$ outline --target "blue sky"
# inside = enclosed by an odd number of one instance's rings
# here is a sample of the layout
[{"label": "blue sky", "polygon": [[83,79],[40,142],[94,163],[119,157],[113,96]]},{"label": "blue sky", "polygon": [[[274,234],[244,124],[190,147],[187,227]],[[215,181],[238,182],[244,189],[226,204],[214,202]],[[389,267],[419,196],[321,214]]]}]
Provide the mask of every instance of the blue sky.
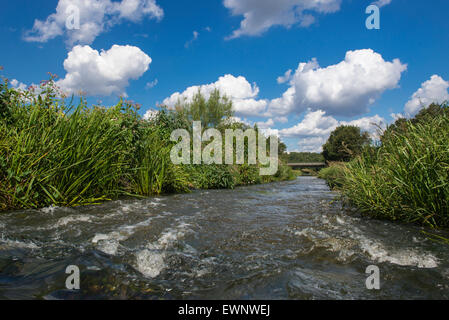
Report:
[{"label": "blue sky", "polygon": [[[449,63],[447,57],[449,42],[448,1],[382,0],[377,2],[380,12],[380,30],[367,30],[365,22],[368,16],[364,10],[374,1],[356,0],[203,0],[191,1],[157,0],[17,0],[3,2],[0,14],[0,32],[2,39],[0,63],[5,69],[2,74],[18,87],[33,84],[47,78],[47,71],[56,74],[63,80],[58,84],[69,93],[86,92],[90,102],[100,101],[106,105],[115,104],[122,93],[142,105],[142,115],[160,103],[171,104],[180,97],[187,99],[200,87],[206,94],[216,86],[234,99],[238,118],[251,124],[257,123],[269,133],[279,134],[292,151],[318,151],[336,125],[349,123],[358,125],[374,134],[374,123],[391,123],[394,116],[412,116],[423,104],[448,100]],[[81,29],[68,31],[65,23],[70,14],[64,10],[72,4],[79,9]],[[277,80],[289,70],[291,74],[281,84]]]}]

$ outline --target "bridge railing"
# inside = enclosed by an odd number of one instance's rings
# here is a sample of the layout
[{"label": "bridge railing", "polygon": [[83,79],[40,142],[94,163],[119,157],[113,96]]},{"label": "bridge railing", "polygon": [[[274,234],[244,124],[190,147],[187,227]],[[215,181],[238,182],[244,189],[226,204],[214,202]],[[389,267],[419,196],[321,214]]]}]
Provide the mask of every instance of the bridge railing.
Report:
[{"label": "bridge railing", "polygon": [[291,167],[302,168],[322,168],[327,167],[327,164],[323,162],[317,162],[315,163],[288,163],[287,165]]}]

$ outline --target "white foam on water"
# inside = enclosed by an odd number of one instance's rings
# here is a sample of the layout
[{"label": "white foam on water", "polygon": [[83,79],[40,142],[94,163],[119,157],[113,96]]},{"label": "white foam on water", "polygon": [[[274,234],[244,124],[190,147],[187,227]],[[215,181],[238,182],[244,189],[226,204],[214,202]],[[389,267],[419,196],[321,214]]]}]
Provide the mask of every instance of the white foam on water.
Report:
[{"label": "white foam on water", "polygon": [[338,253],[338,260],[344,262],[351,258],[356,252],[352,249],[356,243],[354,240],[349,239],[333,238],[322,240],[314,244],[320,247],[325,247],[329,251]]},{"label": "white foam on water", "polygon": [[[330,251],[339,253],[339,258],[345,260],[349,259],[354,253],[352,246],[358,246],[362,252],[368,255],[371,259],[380,263],[386,262],[402,266],[412,266],[420,268],[437,268],[440,260],[432,254],[423,252],[417,248],[389,249],[378,240],[372,240],[367,238],[362,231],[351,223],[345,218],[337,216],[333,219],[322,215],[319,219],[320,225],[330,230],[338,230],[346,234],[345,239],[352,240],[352,244],[341,239],[341,235],[337,238],[330,236],[326,232],[312,228],[306,228],[300,231],[293,233],[298,236],[303,236],[313,241],[317,245],[327,247]],[[413,238],[412,243],[419,243],[419,239]],[[333,223],[334,219],[336,223]]]},{"label": "white foam on water", "polygon": [[117,255],[120,246],[120,242],[126,240],[135,233],[137,228],[149,226],[152,220],[152,217],[146,220],[133,225],[127,225],[119,227],[117,231],[114,231],[107,234],[96,234],[91,241],[96,246],[98,250],[110,255]]},{"label": "white foam on water", "polygon": [[159,202],[161,201],[155,202],[153,201],[149,203],[151,205],[156,207],[159,206],[164,206],[166,205]]},{"label": "white foam on water", "polygon": [[211,271],[211,270],[207,268],[202,268],[204,269],[200,269],[196,271],[196,277],[202,277],[212,272]]},{"label": "white foam on water", "polygon": [[101,271],[102,269],[96,266],[89,266],[88,265],[87,270],[97,271]]},{"label": "white foam on water", "polygon": [[438,265],[439,259],[431,254],[421,253],[414,249],[407,249],[399,250],[394,252],[390,252],[380,243],[361,237],[359,237],[360,245],[362,250],[366,253],[374,260],[380,262],[387,262],[403,266],[414,266],[420,268],[436,268]]},{"label": "white foam on water", "polygon": [[[361,230],[352,224],[345,221],[341,225],[350,225],[351,229],[346,229],[350,237],[358,241],[360,248],[374,260],[380,262],[387,262],[402,266],[412,266],[425,269],[438,267],[440,259],[430,253],[423,252],[423,249],[413,248],[407,248],[396,250],[387,248],[380,242],[366,238]],[[413,236],[411,243],[419,244],[420,243],[426,242],[426,240],[421,240]]]},{"label": "white foam on water", "polygon": [[139,203],[135,203],[137,202],[122,204],[124,203],[120,202],[120,206],[117,208],[117,212],[124,213],[128,213],[140,208],[142,208],[142,205]]},{"label": "white foam on water", "polygon": [[38,245],[31,241],[25,242],[26,241],[11,240],[3,237],[3,234],[1,239],[0,237],[0,244],[8,248],[23,249],[27,249],[36,250],[41,248]]},{"label": "white foam on water", "polygon": [[103,241],[97,245],[97,249],[101,251],[106,254],[111,255],[117,255],[119,247],[119,242],[115,240],[110,240],[108,241]]},{"label": "white foam on water", "polygon": [[116,255],[118,251],[120,241],[126,240],[127,236],[116,231],[115,231],[108,234],[96,234],[94,238],[92,239],[92,243],[95,244],[97,249],[109,255]]},{"label": "white foam on water", "polygon": [[169,211],[165,211],[161,213],[156,216],[155,217],[155,218],[160,219],[164,219],[168,216],[173,216],[174,214],[174,213]]},{"label": "white foam on water", "polygon": [[[355,251],[352,249],[357,242],[349,238],[346,239],[344,238],[332,236],[326,232],[309,227],[298,231],[293,232],[294,235],[303,237],[314,243],[312,248],[324,248],[328,251],[338,253],[338,261],[345,262],[353,256]],[[325,221],[329,221],[326,218]]]},{"label": "white foam on water", "polygon": [[87,215],[73,215],[65,217],[59,219],[57,223],[53,225],[53,228],[56,228],[68,225],[68,224],[80,222],[92,222],[92,217]]},{"label": "white foam on water", "polygon": [[136,269],[146,277],[154,278],[160,275],[160,274],[166,266],[164,261],[165,257],[165,253],[160,253],[150,250],[143,250],[136,254]]},{"label": "white foam on water", "polygon": [[122,201],[117,201],[118,206],[117,207],[116,212],[121,214],[128,213],[138,210],[146,209],[150,206],[155,207],[161,206],[165,206],[165,204],[161,203],[161,199],[156,198],[154,199],[150,199],[153,201],[148,202],[144,201],[140,201],[130,202],[125,203]]},{"label": "white foam on water", "polygon": [[[157,241],[147,244],[147,248],[138,252],[136,255],[136,269],[146,277],[155,278],[161,273],[166,266],[165,260],[166,256],[166,252],[176,246],[182,238],[184,238],[187,233],[194,232],[189,228],[190,225],[182,221],[177,227],[166,229],[161,235]],[[196,251],[193,247],[185,245],[188,253],[196,253]]]},{"label": "white foam on water", "polygon": [[330,236],[326,233],[323,231],[314,229],[309,227],[310,228],[306,228],[300,231],[296,231],[293,233],[297,236],[301,236],[305,237],[309,239],[316,239],[329,238]]},{"label": "white foam on water", "polygon": [[[402,266],[412,266],[420,268],[436,268],[439,264],[439,259],[430,253],[423,252],[423,250],[418,248],[409,248],[391,249],[384,245],[381,241],[367,238],[360,229],[352,225],[351,229],[347,228],[346,230],[348,237],[357,241],[361,250],[373,260],[381,263],[386,262]],[[413,238],[410,243],[416,243]]]},{"label": "white foam on water", "polygon": [[351,225],[352,224],[346,220],[349,218],[336,215],[330,216],[331,217],[324,215],[318,218],[318,225],[324,226],[326,229],[333,230],[341,230],[343,225],[344,225],[346,230],[346,226]]},{"label": "white foam on water", "polygon": [[109,235],[103,234],[96,234],[92,240],[93,245],[94,244],[96,244],[100,241],[109,240],[111,237],[110,233]]},{"label": "white foam on water", "polygon": [[52,204],[52,206],[40,209],[41,212],[43,213],[52,215],[57,209],[60,209],[60,207],[54,206]]},{"label": "white foam on water", "polygon": [[179,226],[174,229],[168,229],[163,233],[162,234],[157,243],[159,248],[167,249],[172,247],[189,232],[191,232],[191,229],[189,229],[190,225],[186,223],[181,223]]},{"label": "white foam on water", "polygon": [[119,210],[125,213],[127,213],[131,211],[132,209],[132,205],[128,204],[126,205],[122,205]]},{"label": "white foam on water", "polygon": [[337,216],[336,219],[337,223],[342,224],[340,225],[345,225],[346,224],[344,220],[341,218]]},{"label": "white foam on water", "polygon": [[42,207],[39,211],[45,214],[53,215],[54,214],[56,210],[66,212],[76,212],[73,208],[67,207],[62,207],[51,205],[51,206],[43,208]]}]

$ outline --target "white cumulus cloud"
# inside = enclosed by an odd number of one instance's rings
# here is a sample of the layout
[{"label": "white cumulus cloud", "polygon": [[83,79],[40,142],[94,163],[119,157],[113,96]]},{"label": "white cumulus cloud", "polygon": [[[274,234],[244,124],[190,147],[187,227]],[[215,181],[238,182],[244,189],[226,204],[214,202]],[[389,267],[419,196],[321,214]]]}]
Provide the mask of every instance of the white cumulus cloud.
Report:
[{"label": "white cumulus cloud", "polygon": [[421,109],[427,107],[433,103],[441,103],[449,101],[449,95],[448,90],[449,86],[449,82],[437,75],[433,75],[428,81],[424,82],[421,86],[412,96],[410,100],[406,103],[405,108],[405,112],[407,116],[413,116],[417,114]]},{"label": "white cumulus cloud", "polygon": [[333,117],[327,115],[323,110],[313,111],[309,110],[302,121],[296,125],[290,128],[283,129],[279,131],[281,137],[290,138],[299,138],[298,144],[302,152],[321,152],[322,146],[327,140],[332,132],[340,125],[348,125],[360,127],[362,131],[369,133],[372,139],[379,139],[379,130],[385,129],[386,122],[385,119],[377,115],[369,117],[365,117],[349,121],[339,121]]},{"label": "white cumulus cloud", "polygon": [[284,93],[282,97],[271,101],[267,115],[286,115],[293,112],[301,113],[309,108],[313,110],[322,110],[331,115],[355,116],[367,113],[369,105],[373,103],[387,90],[396,88],[403,72],[407,69],[407,65],[401,63],[399,59],[395,59],[391,62],[385,61],[381,55],[370,49],[362,49],[364,50],[348,51],[344,60],[339,63],[324,68],[320,67],[317,60],[313,59],[307,63],[300,63],[290,82],[290,88]]},{"label": "white cumulus cloud", "polygon": [[108,96],[113,94],[122,95],[126,95],[125,90],[131,79],[138,79],[148,70],[152,59],[139,48],[132,46],[124,46],[114,45],[110,50],[98,52],[89,46],[82,46],[78,45],[73,48],[64,62],[64,67],[67,72],[64,79],[59,80],[57,84],[63,91],[69,94],[78,94],[80,91],[90,96]]},{"label": "white cumulus cloud", "polygon": [[341,0],[224,0],[224,6],[230,10],[233,15],[238,16],[244,16],[239,29],[234,31],[230,38],[236,38],[245,35],[252,36],[261,34],[274,26],[279,26],[290,27],[297,24],[305,28],[315,22],[315,17],[310,13],[333,13],[340,9]]},{"label": "white cumulus cloud", "polygon": [[207,99],[214,90],[218,89],[222,95],[225,95],[230,98],[233,102],[234,109],[237,115],[244,116],[259,116],[266,110],[267,104],[267,100],[257,100],[256,98],[259,93],[258,85],[249,83],[245,77],[241,76],[236,77],[232,75],[228,74],[221,77],[215,82],[210,84],[194,86],[189,87],[183,93],[177,92],[164,100],[162,104],[172,109],[178,102],[190,102],[194,96],[200,90],[205,97]]},{"label": "white cumulus cloud", "polygon": [[[123,0],[118,2],[109,0],[59,0],[56,8],[56,12],[50,15],[44,20],[35,20],[33,28],[25,33],[24,40],[32,42],[46,42],[59,36],[67,35],[67,42],[69,45],[80,44],[91,44],[95,39],[99,35],[109,28],[124,21],[140,22],[145,16],[159,20],[163,18],[164,13],[162,9],[156,4],[156,0]],[[67,21],[70,21],[69,25],[75,22],[74,16],[79,16],[79,29],[71,29],[67,28]]]},{"label": "white cumulus cloud", "polygon": [[18,81],[17,79],[12,79],[10,83],[12,87],[16,89],[21,91],[25,91],[28,87],[27,85],[23,83]]},{"label": "white cumulus cloud", "polygon": [[280,84],[288,82],[291,78],[292,71],[290,68],[289,70],[285,72],[283,76],[279,76],[277,79],[277,82]]},{"label": "white cumulus cloud", "polygon": [[273,119],[268,119],[267,121],[263,122],[256,122],[257,125],[259,129],[268,129],[273,126],[274,126],[275,123]]},{"label": "white cumulus cloud", "polygon": [[321,110],[316,111],[307,113],[302,121],[293,127],[281,130],[281,135],[287,137],[302,137],[321,136],[325,136],[330,134],[338,125],[338,121],[334,118],[330,116],[326,116],[325,112]]},{"label": "white cumulus cloud", "polygon": [[153,120],[158,116],[160,111],[154,109],[151,109],[147,110],[147,111],[143,117],[144,120]]},{"label": "white cumulus cloud", "polygon": [[296,151],[300,152],[304,152],[321,153],[322,151],[322,146],[326,143],[327,139],[327,138],[322,136],[318,136],[316,137],[312,137],[300,139],[298,142],[299,149]]}]

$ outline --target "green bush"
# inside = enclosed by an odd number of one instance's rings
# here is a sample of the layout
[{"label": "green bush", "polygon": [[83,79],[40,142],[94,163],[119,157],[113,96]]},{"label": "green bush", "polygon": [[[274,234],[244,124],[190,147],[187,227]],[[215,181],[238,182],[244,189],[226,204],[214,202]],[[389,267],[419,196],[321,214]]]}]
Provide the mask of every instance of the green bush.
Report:
[{"label": "green bush", "polygon": [[184,166],[184,169],[187,173],[192,184],[195,189],[233,189],[237,185],[236,180],[234,176],[231,171],[231,166],[225,165],[217,165],[213,164],[211,165],[188,165]]},{"label": "green bush", "polygon": [[288,166],[281,163],[279,164],[279,168],[277,172],[274,176],[274,177],[276,181],[291,180],[295,179],[297,176],[294,172],[291,167]]},{"label": "green bush", "polygon": [[260,169],[258,166],[254,165],[243,164],[245,165],[236,166],[235,170],[234,168],[236,184],[240,186],[250,185],[262,183],[262,177],[259,175]]},{"label": "green bush", "polygon": [[331,189],[337,189],[342,187],[344,183],[345,173],[346,167],[344,163],[332,163],[330,166],[319,171],[318,176],[321,180],[322,179],[326,180]]},{"label": "green bush", "polygon": [[303,152],[289,152],[291,153],[283,155],[283,159],[285,162],[292,163],[307,163],[324,162],[325,160],[322,154],[317,153]]}]

